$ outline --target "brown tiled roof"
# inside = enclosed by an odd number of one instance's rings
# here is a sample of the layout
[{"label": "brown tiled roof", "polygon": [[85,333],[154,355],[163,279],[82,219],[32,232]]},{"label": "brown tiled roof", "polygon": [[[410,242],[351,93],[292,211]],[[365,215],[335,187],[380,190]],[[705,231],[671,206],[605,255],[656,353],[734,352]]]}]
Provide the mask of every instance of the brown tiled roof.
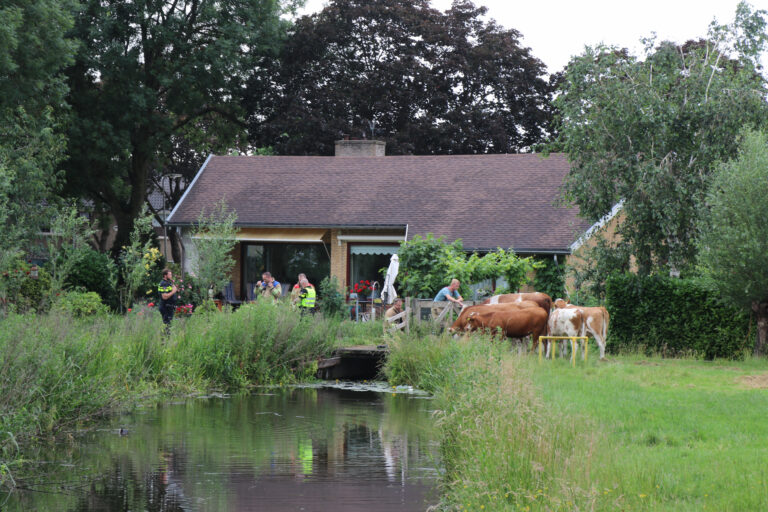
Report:
[{"label": "brown tiled roof", "polygon": [[569,246],[591,223],[578,217],[576,209],[556,206],[560,187],[570,167],[564,154],[553,154],[547,158],[534,154],[509,155],[394,156],[378,157],[256,156],[212,156],[169,218],[171,224],[184,225],[195,222],[203,206],[207,208],[222,198],[237,212],[239,226],[391,227],[408,225],[408,235],[442,234],[450,241],[461,238],[466,249],[512,248],[519,252],[568,251]]}]

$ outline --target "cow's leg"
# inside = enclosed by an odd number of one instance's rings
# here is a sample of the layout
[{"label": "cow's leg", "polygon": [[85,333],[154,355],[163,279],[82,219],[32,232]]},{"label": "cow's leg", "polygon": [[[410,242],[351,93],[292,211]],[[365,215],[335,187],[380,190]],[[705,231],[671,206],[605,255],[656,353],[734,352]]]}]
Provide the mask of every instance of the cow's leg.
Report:
[{"label": "cow's leg", "polygon": [[594,318],[590,317],[586,320],[587,331],[594,337],[597,344],[599,348],[600,354],[600,359],[605,359],[605,340],[603,336],[602,329],[596,329],[594,325]]}]

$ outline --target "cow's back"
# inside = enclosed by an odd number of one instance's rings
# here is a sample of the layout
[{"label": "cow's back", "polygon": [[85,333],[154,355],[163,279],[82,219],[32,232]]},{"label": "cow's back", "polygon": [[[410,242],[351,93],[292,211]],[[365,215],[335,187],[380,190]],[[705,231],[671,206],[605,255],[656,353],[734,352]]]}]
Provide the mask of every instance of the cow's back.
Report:
[{"label": "cow's back", "polygon": [[542,292],[529,292],[527,293],[518,293],[495,295],[487,299],[483,303],[483,305],[490,304],[498,304],[519,302],[528,300],[535,302],[542,308],[549,312],[552,306],[552,300],[550,296]]},{"label": "cow's back", "polygon": [[550,312],[548,323],[548,333],[552,336],[580,336],[583,326],[583,315],[580,309],[576,308],[556,308]]},{"label": "cow's back", "polygon": [[458,317],[449,330],[451,332],[462,331],[466,329],[468,316],[475,312],[486,313],[490,313],[498,311],[515,310],[533,308],[539,308],[538,304],[532,301],[519,301],[521,302],[494,304],[484,304],[464,307]]}]

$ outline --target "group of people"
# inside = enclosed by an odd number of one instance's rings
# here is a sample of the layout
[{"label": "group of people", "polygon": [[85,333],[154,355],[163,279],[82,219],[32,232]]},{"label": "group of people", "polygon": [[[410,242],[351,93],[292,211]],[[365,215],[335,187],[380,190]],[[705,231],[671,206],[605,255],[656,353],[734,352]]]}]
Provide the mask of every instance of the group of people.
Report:
[{"label": "group of people", "polygon": [[[178,290],[173,280],[172,271],[167,268],[162,271],[162,281],[158,284],[159,304],[159,310],[166,327],[170,325],[175,312]],[[317,293],[314,285],[308,281],[306,274],[299,272],[297,282],[291,290],[291,304],[295,306],[304,314],[315,314]],[[256,282],[254,290],[261,297],[275,301],[282,296],[282,284],[269,272],[264,272],[260,281]],[[451,301],[463,307],[463,299],[458,292],[460,284],[459,279],[452,279],[449,285],[441,289],[434,298],[434,302]],[[390,318],[402,312],[402,300],[398,298],[385,313],[385,318]],[[439,309],[433,307],[432,312],[435,317],[439,314]]]},{"label": "group of people", "polygon": [[[173,279],[172,271],[167,268],[162,271],[162,279],[158,286],[158,292],[159,296],[158,307],[167,330],[169,328],[175,312],[178,295],[178,289]],[[297,281],[291,292],[291,304],[296,306],[303,314],[314,314],[317,295],[315,286],[308,281],[306,274],[299,272]],[[273,277],[270,272],[263,272],[261,280],[255,284],[254,293],[258,292],[259,297],[268,298],[273,301],[279,299],[282,295],[282,284]]]},{"label": "group of people", "polygon": [[[299,273],[296,284],[292,288],[290,296],[292,305],[296,306],[303,313],[314,314],[316,306],[316,302],[317,294],[315,286],[309,282],[305,273]],[[268,272],[263,272],[262,279],[255,284],[254,293],[258,292],[259,297],[268,298],[273,301],[279,299],[282,295],[282,285]]]}]

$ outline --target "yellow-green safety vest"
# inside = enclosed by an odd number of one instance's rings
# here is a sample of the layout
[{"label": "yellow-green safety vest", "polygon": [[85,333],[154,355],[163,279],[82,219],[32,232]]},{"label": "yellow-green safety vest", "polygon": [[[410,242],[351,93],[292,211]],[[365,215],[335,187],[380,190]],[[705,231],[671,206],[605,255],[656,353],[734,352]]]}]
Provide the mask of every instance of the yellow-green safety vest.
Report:
[{"label": "yellow-green safety vest", "polygon": [[308,287],[304,288],[306,295],[301,298],[300,307],[305,308],[315,308],[316,292],[313,287],[306,286]]}]

